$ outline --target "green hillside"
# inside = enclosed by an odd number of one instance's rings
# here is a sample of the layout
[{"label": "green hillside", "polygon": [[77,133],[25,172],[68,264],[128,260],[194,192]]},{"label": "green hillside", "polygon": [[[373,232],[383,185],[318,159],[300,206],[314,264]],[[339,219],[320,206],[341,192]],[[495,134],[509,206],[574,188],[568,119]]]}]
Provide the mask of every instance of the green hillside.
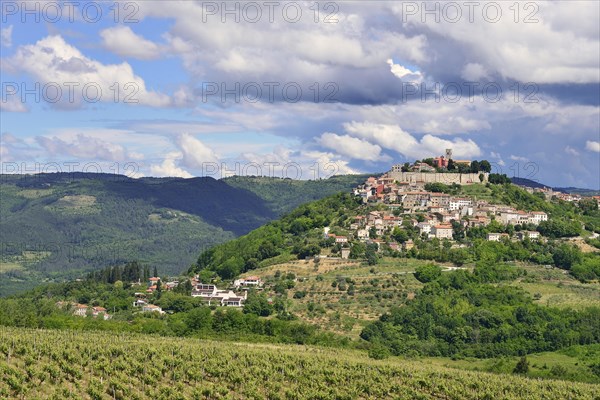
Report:
[{"label": "green hillside", "polygon": [[[208,178],[181,179],[177,178],[153,178],[131,179],[126,177],[106,174],[79,174],[44,174],[32,176],[3,175],[0,188],[0,296],[19,291],[49,279],[54,280],[71,279],[81,277],[91,270],[135,260],[148,264],[165,274],[177,274],[189,267],[196,259],[199,252],[244,234],[272,220],[282,213],[289,211],[307,199],[320,198],[340,190],[347,191],[364,177],[339,177],[311,182],[292,182],[288,180],[269,178],[230,178],[223,180]],[[258,179],[263,183],[260,188],[254,184]]]},{"label": "green hillside", "polygon": [[388,398],[407,399],[582,399],[596,399],[600,394],[599,385],[549,380],[536,380],[520,377],[456,370],[415,361],[395,360],[378,361],[366,358],[364,354],[350,350],[333,350],[309,346],[224,343],[187,339],[152,337],[141,335],[0,328],[0,398],[101,399],[376,399]]},{"label": "green hillside", "polygon": [[237,176],[225,178],[222,180],[232,186],[250,191],[266,201],[270,208],[280,215],[290,211],[302,204],[314,201],[335,193],[345,192],[363,182],[370,175],[343,175],[339,176],[334,176],[325,180],[302,180],[282,179],[263,177],[243,177]]}]

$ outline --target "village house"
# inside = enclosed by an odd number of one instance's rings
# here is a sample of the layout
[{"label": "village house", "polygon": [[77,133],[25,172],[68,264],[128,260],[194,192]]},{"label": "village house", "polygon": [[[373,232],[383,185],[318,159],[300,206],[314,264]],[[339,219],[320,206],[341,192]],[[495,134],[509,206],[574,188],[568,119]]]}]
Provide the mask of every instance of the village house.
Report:
[{"label": "village house", "polygon": [[77,316],[81,316],[83,317],[87,316],[88,306],[84,304],[77,304],[74,306],[74,310],[73,314]]},{"label": "village house", "polygon": [[430,194],[429,205],[432,207],[441,207],[445,208],[449,206],[450,200],[450,195],[443,193],[432,193]]},{"label": "village house", "polygon": [[158,277],[150,277],[148,281],[148,285],[149,287],[157,285],[160,280],[162,280]]},{"label": "village house", "polygon": [[500,241],[501,235],[500,233],[487,233],[486,238],[486,240],[491,241]]},{"label": "village house", "polygon": [[429,234],[431,231],[432,225],[431,225],[428,223],[422,222],[417,224],[417,227],[419,230],[420,235],[429,235]]},{"label": "village house", "polygon": [[451,240],[453,236],[453,230],[451,225],[447,225],[439,224],[441,225],[436,225],[432,228],[431,233],[435,235],[436,238],[441,239],[449,239]]},{"label": "village house", "polygon": [[101,315],[105,321],[109,319],[113,317],[112,316],[108,314],[106,309],[104,307],[94,306],[96,307],[92,307],[92,316],[95,318]]},{"label": "village house", "polygon": [[441,206],[432,206],[428,207],[428,212],[431,213],[442,213],[446,212],[446,208]]},{"label": "village house", "polygon": [[249,277],[238,279],[234,281],[234,287],[238,288],[241,287],[258,287],[262,286],[263,283],[260,277],[256,276],[249,276]]},{"label": "village house", "polygon": [[445,213],[440,213],[440,214],[442,218],[441,222],[446,223],[448,223],[454,220],[456,220],[460,219],[459,215],[456,213],[449,213],[443,212]]},{"label": "village house", "polygon": [[521,240],[525,240],[523,239],[528,238],[532,240],[539,239],[540,237],[540,233],[536,231],[520,231],[522,232],[517,232],[516,235],[517,239]]},{"label": "village house", "polygon": [[133,302],[133,307],[141,307],[148,304],[146,300],[139,298]]},{"label": "village house", "polygon": [[369,238],[370,237],[369,232],[369,231],[365,229],[361,229],[357,231],[357,238],[360,240],[365,240]]},{"label": "village house", "polygon": [[414,246],[414,241],[413,243],[412,239],[410,239],[408,240],[402,244],[402,248],[406,251],[407,251],[411,250]]},{"label": "village house", "polygon": [[234,292],[230,290],[220,290],[214,285],[201,283],[192,288],[191,297],[198,297],[203,301],[207,302],[209,306],[214,305],[227,306],[242,307],[248,291],[244,292],[244,297],[239,296]]},{"label": "village house", "polygon": [[345,244],[348,243],[348,238],[345,236],[334,236],[335,238],[335,243]]},{"label": "village house", "polygon": [[160,314],[164,314],[164,312],[161,307],[151,304],[146,304],[142,306],[142,312],[157,312]]},{"label": "village house", "polygon": [[516,210],[512,209],[513,210],[507,210],[500,212],[500,222],[504,224],[513,224],[515,223],[513,222],[518,220],[519,216],[518,212]]},{"label": "village house", "polygon": [[532,224],[538,225],[542,222],[548,220],[548,215],[544,212],[543,212],[534,211],[529,213],[528,220],[529,223],[534,223]]},{"label": "village house", "polygon": [[469,198],[456,197],[458,198],[452,198],[450,199],[448,207],[450,211],[455,211],[459,210],[464,207],[471,206],[473,201]]}]

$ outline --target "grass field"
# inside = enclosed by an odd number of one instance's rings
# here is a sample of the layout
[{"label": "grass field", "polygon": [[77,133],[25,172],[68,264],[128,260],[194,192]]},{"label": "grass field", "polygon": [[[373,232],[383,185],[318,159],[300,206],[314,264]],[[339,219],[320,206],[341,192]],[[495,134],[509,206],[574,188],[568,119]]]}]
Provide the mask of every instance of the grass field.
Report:
[{"label": "grass field", "polygon": [[[526,356],[530,366],[527,376],[534,378],[542,378],[565,379],[600,384],[600,376],[593,373],[591,367],[596,364],[600,365],[600,345],[589,345],[587,346],[575,346],[558,351],[533,354]],[[463,370],[484,371],[488,372],[510,374],[519,360],[519,357],[505,357],[498,359],[483,359],[469,358],[456,360],[440,357],[422,359],[424,363],[441,366],[455,368]]]},{"label": "grass field", "polygon": [[512,284],[521,287],[531,294],[538,304],[554,307],[579,309],[592,306],[596,306],[600,307],[600,285],[592,283],[581,283],[563,271],[555,268],[549,269],[537,266],[526,266],[527,276],[519,279]]},{"label": "grass field", "polygon": [[549,399],[597,399],[600,394],[600,386],[554,380],[537,380],[516,376],[457,370],[418,361],[393,359],[378,361],[369,359],[360,351],[332,349],[294,345],[274,345],[226,343],[188,339],[89,332],[31,330],[15,328],[0,328],[0,398],[23,399],[236,399],[446,399]]}]

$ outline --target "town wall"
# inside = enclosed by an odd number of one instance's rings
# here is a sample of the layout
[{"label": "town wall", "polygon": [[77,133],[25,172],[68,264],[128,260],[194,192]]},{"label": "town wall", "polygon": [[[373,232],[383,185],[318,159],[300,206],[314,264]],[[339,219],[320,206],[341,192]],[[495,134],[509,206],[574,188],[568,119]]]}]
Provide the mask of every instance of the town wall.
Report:
[{"label": "town wall", "polygon": [[[412,172],[407,172],[389,171],[388,176],[399,182],[405,182],[414,183],[418,182],[431,183],[442,183],[450,185],[450,184],[455,183],[463,185],[475,184],[476,183],[481,183],[479,177],[480,173],[456,173]],[[483,183],[488,183],[489,173],[482,173],[484,177]]]}]

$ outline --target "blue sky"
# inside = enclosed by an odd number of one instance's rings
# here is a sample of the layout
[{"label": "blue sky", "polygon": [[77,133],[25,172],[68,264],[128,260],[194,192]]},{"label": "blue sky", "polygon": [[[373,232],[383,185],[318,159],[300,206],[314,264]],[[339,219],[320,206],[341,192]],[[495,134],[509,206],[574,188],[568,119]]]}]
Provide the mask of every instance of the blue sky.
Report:
[{"label": "blue sky", "polygon": [[43,169],[49,164],[85,171],[91,164],[107,172],[119,171],[137,176],[222,176],[235,173],[311,178],[343,173],[385,171],[394,163],[439,155],[450,146],[458,159],[490,159],[496,171],[528,178],[556,186],[600,187],[600,35],[598,2],[518,2],[483,2],[471,9],[461,2],[363,2],[348,1],[315,3],[311,2],[194,2],[83,2],[74,8],[59,1],[28,2],[32,14],[24,11],[22,2],[2,2],[1,41],[2,89],[0,155],[4,172]]}]

